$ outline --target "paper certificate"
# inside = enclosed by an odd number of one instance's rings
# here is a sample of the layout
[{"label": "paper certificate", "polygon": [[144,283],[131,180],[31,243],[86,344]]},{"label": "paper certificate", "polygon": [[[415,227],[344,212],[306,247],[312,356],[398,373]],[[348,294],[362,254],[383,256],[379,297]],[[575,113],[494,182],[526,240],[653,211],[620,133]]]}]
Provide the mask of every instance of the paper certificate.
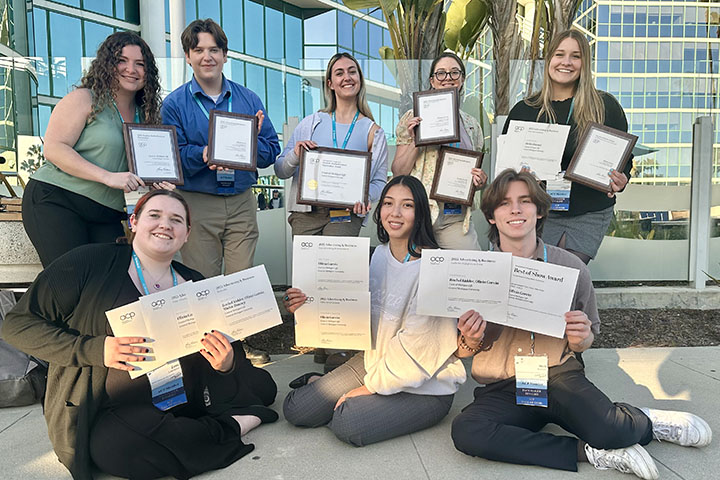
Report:
[{"label": "paper certificate", "polygon": [[301,155],[298,179],[300,186],[297,193],[297,203],[318,206],[344,208],[352,208],[356,202],[368,203],[368,195],[371,158],[371,153],[358,151],[326,148],[318,148],[309,151],[303,150]]},{"label": "paper certificate", "polygon": [[483,156],[482,152],[453,148],[444,146],[441,147],[431,190],[429,197],[435,200],[471,206],[473,201],[475,190],[472,180],[471,169],[481,167]]},{"label": "paper certificate", "polygon": [[306,303],[295,312],[295,325],[296,345],[324,348],[332,348],[358,350],[366,350],[371,348],[370,293],[358,291],[317,291],[309,293]]},{"label": "paper certificate", "polygon": [[139,301],[131,303],[106,312],[106,316],[115,337],[143,337],[150,342],[138,345],[151,349],[150,353],[146,354],[140,354],[145,356],[146,360],[141,362],[128,362],[128,364],[133,366],[135,370],[129,372],[131,378],[136,378],[162,366],[168,361],[157,357],[156,347],[158,343],[150,336],[143,314],[142,308]]},{"label": "paper certificate", "polygon": [[414,115],[423,119],[415,130],[415,146],[460,142],[459,125],[459,105],[457,92],[456,88],[449,88],[413,93]]},{"label": "paper certificate", "polygon": [[226,276],[220,276],[194,283],[188,294],[189,305],[197,321],[200,331],[208,332],[212,329],[220,331],[231,341],[244,338],[282,323],[276,301],[264,264]]},{"label": "paper certificate", "polygon": [[301,236],[297,234],[293,240],[293,254],[292,285],[304,292],[332,290],[346,290],[360,292],[369,292],[369,253],[370,243],[369,238],[356,237]]},{"label": "paper certificate", "polygon": [[134,173],[147,183],[165,181],[179,185],[183,184],[182,171],[175,127],[166,125],[149,125],[125,123],[123,127],[124,138],[129,170]]},{"label": "paper certificate", "polygon": [[592,123],[588,128],[580,142],[575,154],[572,159],[566,173],[565,178],[605,192],[610,192],[610,180],[609,173],[612,169],[623,171],[638,137],[630,134],[595,123]]},{"label": "paper certificate", "polygon": [[417,312],[421,314],[456,318],[472,308],[480,313],[486,321],[506,324],[508,309],[508,297],[512,257],[510,253],[498,252],[448,250],[423,250],[419,279]]},{"label": "paper certificate", "polygon": [[523,167],[528,167],[535,176],[541,180],[554,179],[561,168],[561,162],[570,129],[570,126],[564,125],[511,120],[507,132],[502,141],[498,138],[498,144],[502,143],[502,148],[498,149],[495,171],[495,177],[504,170],[510,168],[519,172]]},{"label": "paper certificate", "polygon": [[580,270],[521,257],[513,257],[513,261],[507,320],[506,325],[513,327],[559,338],[563,338],[566,324],[564,314],[570,310]]},{"label": "paper certificate", "polygon": [[255,116],[239,114],[216,110],[212,110],[210,114],[208,148],[208,164],[221,166],[226,168],[252,171],[256,170],[257,132],[257,120]]}]

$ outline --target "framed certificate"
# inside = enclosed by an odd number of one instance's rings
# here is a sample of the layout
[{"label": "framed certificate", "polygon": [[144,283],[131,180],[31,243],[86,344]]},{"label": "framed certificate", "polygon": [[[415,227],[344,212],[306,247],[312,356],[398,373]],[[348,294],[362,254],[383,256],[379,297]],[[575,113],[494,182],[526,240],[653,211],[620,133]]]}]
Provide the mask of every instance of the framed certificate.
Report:
[{"label": "framed certificate", "polygon": [[370,177],[371,153],[367,152],[320,147],[309,151],[303,149],[300,161],[298,178],[297,203],[302,204],[338,208],[352,208],[357,201],[367,204]]},{"label": "framed certificate", "polygon": [[208,164],[236,170],[256,171],[257,140],[257,118],[253,115],[246,115],[217,110],[211,110],[209,119],[208,158]]},{"label": "framed certificate", "polygon": [[471,168],[478,168],[482,165],[483,153],[474,151],[442,146],[440,150],[431,190],[429,197],[435,200],[470,206],[473,201],[475,190],[472,180]]},{"label": "framed certificate", "polygon": [[460,138],[459,105],[457,89],[449,88],[413,93],[413,109],[414,115],[423,119],[415,129],[415,145],[420,146],[459,142]]},{"label": "framed certificate", "polygon": [[129,170],[138,176],[145,182],[151,183],[166,181],[178,185],[183,185],[183,176],[175,126],[165,125],[152,125],[128,123],[123,123],[126,154]]},{"label": "framed certificate", "polygon": [[596,123],[591,123],[578,143],[578,147],[566,171],[565,178],[603,192],[610,192],[610,178],[608,174],[611,168],[622,172],[630,156],[638,137],[634,135]]}]

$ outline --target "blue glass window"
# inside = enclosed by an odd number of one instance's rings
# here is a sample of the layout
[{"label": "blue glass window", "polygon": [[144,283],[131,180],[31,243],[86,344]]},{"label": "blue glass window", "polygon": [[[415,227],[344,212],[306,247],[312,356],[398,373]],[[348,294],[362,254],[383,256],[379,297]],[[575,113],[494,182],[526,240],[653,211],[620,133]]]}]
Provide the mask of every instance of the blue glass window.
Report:
[{"label": "blue glass window", "polygon": [[166,33],[170,33],[170,17],[169,0],[164,0],[165,6],[165,29]]},{"label": "blue glass window", "polygon": [[35,51],[34,55],[39,58],[35,65],[36,70],[38,73],[38,94],[50,95],[49,58],[48,52],[47,29],[47,14],[45,10],[36,8],[33,11],[33,25],[35,44]]},{"label": "blue glass window", "polygon": [[80,7],[80,0],[56,0],[57,2],[58,3],[59,3],[71,6]]},{"label": "blue glass window", "polygon": [[95,12],[109,16],[113,16],[113,7],[112,3],[105,0],[83,0],[83,8],[87,10]]},{"label": "blue glass window", "polygon": [[273,69],[266,69],[267,83],[268,92],[273,92],[267,96],[267,103],[265,104],[268,114],[271,119],[274,126],[281,131],[282,125],[286,122],[285,111],[285,100],[284,93],[283,76],[281,71]]},{"label": "blue glass window", "polygon": [[51,48],[53,83],[53,95],[61,97],[68,93],[73,85],[80,81],[82,73],[81,59],[82,53],[82,38],[81,23],[79,19],[51,12],[50,16]]},{"label": "blue glass window", "polygon": [[[123,19],[131,23],[139,24],[139,0],[115,0],[115,16],[118,18]],[[188,22],[195,18],[185,18]]]},{"label": "blue glass window", "polygon": [[[394,125],[394,119],[393,108],[389,105],[381,104],[381,117],[379,120],[381,121],[380,125],[383,129],[387,135],[394,136],[395,132]],[[376,119],[377,124],[378,119]]]},{"label": "blue glass window", "polygon": [[353,21],[354,17],[344,12],[338,11],[338,45],[351,49],[352,49]]},{"label": "blue glass window", "polygon": [[646,36],[646,25],[644,24],[639,24],[635,26],[635,36],[638,37],[642,37]]},{"label": "blue glass window", "polygon": [[245,86],[258,95],[264,105],[267,105],[266,100],[265,75],[265,71],[264,67],[250,63],[246,63],[246,82]]},{"label": "blue glass window", "polygon": [[198,18],[204,19],[209,18],[213,19],[216,23],[220,24],[220,9],[219,0],[203,0],[198,3]]},{"label": "blue glass window", "polygon": [[382,46],[382,28],[378,26],[373,24],[369,24],[369,49],[368,53],[371,58],[379,58],[379,50]]},{"label": "blue glass window", "polygon": [[185,4],[186,16],[185,20],[188,24],[192,21],[198,18],[196,0],[185,0]]},{"label": "blue glass window", "polygon": [[380,108],[380,104],[376,102],[372,101],[368,101],[368,104],[370,108],[372,114],[376,123],[380,122],[381,116]]},{"label": "blue glass window", "polygon": [[370,58],[367,62],[369,71],[365,72],[368,78],[374,81],[381,82],[383,81],[383,64],[382,60]]},{"label": "blue glass window", "polygon": [[357,22],[357,23],[353,32],[354,43],[353,48],[356,52],[368,54],[368,34],[367,30],[368,26],[366,21],[361,20]]},{"label": "blue glass window", "polygon": [[304,32],[305,44],[319,44],[332,45],[337,43],[336,34],[337,30],[336,11],[332,10],[309,18],[304,19]]},{"label": "blue glass window", "polygon": [[300,60],[302,57],[302,21],[297,17],[285,14],[285,40],[286,44],[285,48],[286,61],[289,66],[300,68]]},{"label": "blue glass window", "polygon": [[49,105],[39,104],[38,108],[39,124],[39,135],[44,137],[51,113],[52,108]]},{"label": "blue glass window", "polygon": [[243,30],[243,4],[239,1],[229,1],[225,0],[222,4],[222,17],[223,29],[228,39],[228,49],[239,52],[244,52]]},{"label": "blue glass window", "polygon": [[285,79],[286,95],[286,100],[287,114],[288,118],[293,116],[299,118],[299,119],[303,117],[302,99],[302,82],[300,77],[292,74],[287,74]]},{"label": "blue glass window", "polygon": [[[237,59],[230,58],[229,61],[230,66],[229,73],[229,78],[233,81],[241,85],[245,85],[245,62]],[[226,68],[226,74],[228,73]]]},{"label": "blue glass window", "polygon": [[113,33],[112,27],[88,21],[84,21],[84,31],[85,35],[84,44],[85,42],[84,56],[89,57],[94,57],[97,51],[97,47],[104,41],[106,37]]},{"label": "blue glass window", "polygon": [[284,58],[284,40],[283,13],[272,8],[266,7],[265,12],[266,54],[266,58],[277,63],[281,63]]},{"label": "blue glass window", "polygon": [[263,12],[264,8],[262,4],[258,4],[251,0],[245,0],[244,4],[245,6],[244,18],[245,32],[245,53],[261,58],[265,57],[265,42]]},{"label": "blue glass window", "polygon": [[608,36],[609,32],[609,26],[606,24],[601,24],[599,25],[598,26],[598,36],[605,37],[603,36]]}]

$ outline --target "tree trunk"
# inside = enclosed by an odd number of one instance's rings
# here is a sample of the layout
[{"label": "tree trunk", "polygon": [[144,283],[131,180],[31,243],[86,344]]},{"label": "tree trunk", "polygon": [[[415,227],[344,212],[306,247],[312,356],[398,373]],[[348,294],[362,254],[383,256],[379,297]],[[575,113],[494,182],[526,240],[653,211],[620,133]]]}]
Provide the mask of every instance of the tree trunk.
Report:
[{"label": "tree trunk", "polygon": [[494,74],[495,88],[495,115],[507,115],[509,110],[510,60],[518,57],[522,41],[518,31],[516,18],[517,0],[493,0],[488,3],[490,10],[490,18],[489,23],[493,38],[493,53],[495,64]]},{"label": "tree trunk", "polygon": [[554,0],[555,5],[554,12],[553,32],[552,30],[553,37],[556,34],[571,28],[579,6],[578,0]]}]

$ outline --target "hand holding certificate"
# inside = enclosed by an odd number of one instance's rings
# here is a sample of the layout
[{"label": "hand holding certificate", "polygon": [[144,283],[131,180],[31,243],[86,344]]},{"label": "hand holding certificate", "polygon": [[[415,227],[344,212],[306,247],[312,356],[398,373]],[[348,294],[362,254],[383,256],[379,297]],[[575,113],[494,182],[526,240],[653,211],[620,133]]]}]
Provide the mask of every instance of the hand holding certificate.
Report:
[{"label": "hand holding certificate", "polygon": [[369,238],[352,237],[295,236],[293,246],[293,286],[301,290],[306,295],[307,301],[295,311],[295,322],[296,344],[304,346],[347,349],[369,349],[371,344],[370,329],[369,256]]},{"label": "hand holding certificate", "polygon": [[298,180],[300,187],[297,192],[297,203],[302,204],[329,207],[352,209],[356,202],[360,202],[367,206],[369,190],[371,159],[372,154],[368,152],[328,148],[318,148],[310,150],[302,150],[299,169]]},{"label": "hand holding certificate", "polygon": [[471,170],[475,168],[481,168],[484,153],[442,146],[440,150],[434,179],[429,197],[436,200],[470,206],[472,204],[475,192],[475,188],[473,184]]},{"label": "hand holding certificate", "polygon": [[561,162],[570,129],[568,125],[550,124],[511,120],[509,126],[507,134],[498,138],[498,144],[502,144],[501,150],[499,147],[495,170],[495,176],[507,168],[519,171],[524,167],[528,167],[539,180],[554,179],[561,168]]},{"label": "hand holding certificate", "polygon": [[622,172],[631,155],[634,146],[638,139],[637,136],[595,123],[591,123],[584,134],[565,174],[565,178],[607,193],[611,192],[610,179],[608,175],[611,170]]},{"label": "hand holding certificate", "polygon": [[215,165],[230,169],[252,171],[256,171],[257,141],[257,117],[253,115],[247,115],[217,110],[211,110],[209,120],[208,149],[208,165]]},{"label": "hand holding certificate", "polygon": [[164,125],[152,125],[126,123],[122,125],[129,170],[147,183],[158,183],[164,181],[178,185],[183,185],[183,176],[175,126]]},{"label": "hand holding certificate", "polygon": [[414,116],[423,119],[415,130],[415,145],[420,146],[459,142],[460,138],[458,93],[456,88],[446,88],[413,93]]}]

